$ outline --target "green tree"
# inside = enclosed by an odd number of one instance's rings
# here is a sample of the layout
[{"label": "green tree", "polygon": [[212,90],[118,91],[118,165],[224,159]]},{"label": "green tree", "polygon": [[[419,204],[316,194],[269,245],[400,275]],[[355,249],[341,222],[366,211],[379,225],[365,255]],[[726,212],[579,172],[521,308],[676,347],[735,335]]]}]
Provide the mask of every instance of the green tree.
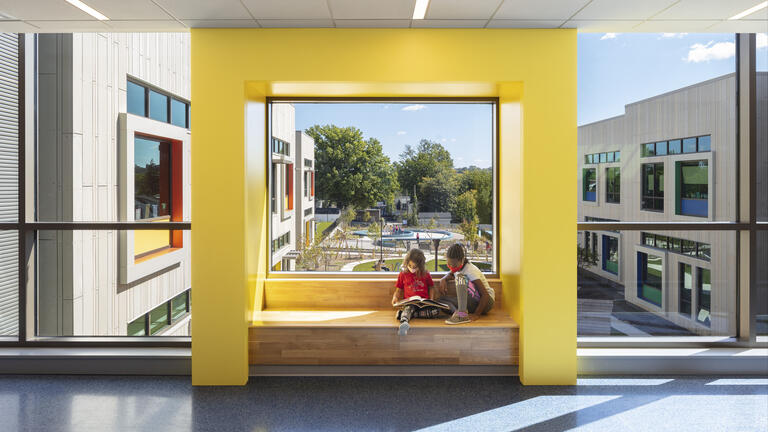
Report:
[{"label": "green tree", "polygon": [[598,257],[596,253],[592,253],[589,248],[582,247],[577,241],[577,268],[585,269],[591,266],[596,266],[598,263]]},{"label": "green tree", "polygon": [[404,152],[400,154],[400,161],[395,163],[398,181],[403,190],[415,199],[415,190],[419,189],[423,178],[436,178],[439,173],[448,171],[453,173],[453,160],[449,151],[444,148],[441,144],[424,139],[422,139],[415,149],[409,145],[407,145]]},{"label": "green tree", "polygon": [[367,208],[372,206],[378,201],[389,203],[393,202],[395,193],[400,190],[396,172],[388,157],[384,154],[380,142],[374,138],[364,139],[362,131],[354,127],[340,127],[333,125],[315,125],[304,131],[315,140],[316,192],[318,199],[330,201],[341,207],[352,205],[358,208]]},{"label": "green tree", "polygon": [[460,223],[459,227],[459,231],[463,234],[465,242],[469,245],[475,246],[474,245],[478,238],[478,220],[476,216],[470,220],[465,219]]},{"label": "green tree", "polygon": [[451,205],[456,188],[456,175],[453,169],[440,171],[433,177],[426,177],[422,178],[419,188],[421,211],[430,212],[444,212],[451,211]]},{"label": "green tree", "polygon": [[493,192],[493,175],[491,169],[483,169],[472,167],[463,172],[459,177],[458,182],[458,189],[460,194],[461,193],[471,190],[477,191],[475,196],[477,212],[479,223],[486,224],[492,223],[493,200],[492,194]]},{"label": "green tree", "polygon": [[463,221],[471,221],[478,220],[476,198],[477,192],[474,190],[468,190],[454,198],[452,202],[452,216],[454,220]]}]

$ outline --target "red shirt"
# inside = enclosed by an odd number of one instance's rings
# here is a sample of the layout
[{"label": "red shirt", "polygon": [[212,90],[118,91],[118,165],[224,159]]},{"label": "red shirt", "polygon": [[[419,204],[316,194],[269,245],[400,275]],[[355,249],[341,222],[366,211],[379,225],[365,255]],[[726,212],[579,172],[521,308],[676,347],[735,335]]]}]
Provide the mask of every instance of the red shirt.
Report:
[{"label": "red shirt", "polygon": [[420,296],[424,298],[429,298],[429,287],[434,286],[433,281],[429,272],[425,272],[424,276],[420,278],[409,271],[403,271],[399,273],[396,285],[397,288],[403,289],[404,293],[404,300],[412,296]]}]

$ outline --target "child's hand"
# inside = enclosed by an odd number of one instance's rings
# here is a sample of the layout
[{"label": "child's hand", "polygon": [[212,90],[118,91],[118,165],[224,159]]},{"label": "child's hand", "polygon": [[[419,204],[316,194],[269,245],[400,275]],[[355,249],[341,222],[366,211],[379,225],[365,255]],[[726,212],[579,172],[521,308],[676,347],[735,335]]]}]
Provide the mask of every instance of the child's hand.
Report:
[{"label": "child's hand", "polygon": [[397,297],[393,297],[391,302],[393,307],[394,307],[396,303],[400,301]]},{"label": "child's hand", "polygon": [[444,295],[447,293],[448,289],[448,284],[446,280],[444,279],[440,279],[439,284],[439,289],[440,293]]}]

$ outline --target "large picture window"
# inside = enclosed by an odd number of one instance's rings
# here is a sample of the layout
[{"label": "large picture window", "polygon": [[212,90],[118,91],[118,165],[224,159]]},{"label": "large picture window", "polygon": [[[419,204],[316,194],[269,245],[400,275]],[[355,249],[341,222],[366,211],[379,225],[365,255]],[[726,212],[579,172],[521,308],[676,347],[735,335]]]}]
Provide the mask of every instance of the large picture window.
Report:
[{"label": "large picture window", "polygon": [[135,220],[166,218],[171,215],[171,187],[172,183],[171,172],[171,143],[140,137],[136,137],[134,141],[134,200]]},{"label": "large picture window", "polygon": [[676,183],[677,185],[676,214],[706,217],[708,214],[708,194],[709,186],[708,161],[702,160],[696,161],[676,162]]},{"label": "large picture window", "polygon": [[638,297],[660,307],[662,306],[663,261],[662,257],[642,252],[638,252],[637,269],[638,267]]},{"label": "large picture window", "polygon": [[642,164],[642,197],[641,206],[643,210],[663,212],[664,208],[664,163]]},{"label": "large picture window", "polygon": [[583,171],[583,188],[582,186],[583,200],[586,201],[590,201],[595,202],[597,197],[597,170],[594,168],[584,168]]},{"label": "large picture window", "polygon": [[[494,272],[495,238],[495,99],[484,100],[432,102],[372,101],[329,102],[271,101],[269,154],[271,158],[270,193],[273,215],[271,219],[271,270],[276,271],[308,271],[351,272],[400,271],[403,257],[408,250],[418,248],[426,255],[426,268],[433,273],[447,271],[444,253],[455,242],[463,245],[471,262],[483,271]],[[290,231],[294,234],[287,238],[282,234]]]},{"label": "large picture window", "polygon": [[620,203],[620,167],[611,167],[606,169],[606,202],[616,204]]}]

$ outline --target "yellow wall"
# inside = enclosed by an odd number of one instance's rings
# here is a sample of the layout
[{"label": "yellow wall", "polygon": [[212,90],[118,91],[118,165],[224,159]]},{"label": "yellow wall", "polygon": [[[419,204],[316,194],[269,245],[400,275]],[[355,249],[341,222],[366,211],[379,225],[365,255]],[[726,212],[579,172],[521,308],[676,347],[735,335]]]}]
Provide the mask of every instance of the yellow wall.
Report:
[{"label": "yellow wall", "polygon": [[[192,99],[196,108],[192,127],[193,261],[192,274],[196,303],[193,325],[192,366],[194,384],[243,384],[247,379],[247,321],[251,311],[260,309],[263,284],[268,265],[265,98],[271,96],[500,97],[499,195],[499,270],[505,286],[503,303],[520,324],[520,376],[524,384],[574,384],[576,369],[576,285],[574,241],[577,199],[572,195],[576,154],[576,30],[372,29],[192,29]],[[229,215],[225,223],[221,218],[222,211]]]}]

